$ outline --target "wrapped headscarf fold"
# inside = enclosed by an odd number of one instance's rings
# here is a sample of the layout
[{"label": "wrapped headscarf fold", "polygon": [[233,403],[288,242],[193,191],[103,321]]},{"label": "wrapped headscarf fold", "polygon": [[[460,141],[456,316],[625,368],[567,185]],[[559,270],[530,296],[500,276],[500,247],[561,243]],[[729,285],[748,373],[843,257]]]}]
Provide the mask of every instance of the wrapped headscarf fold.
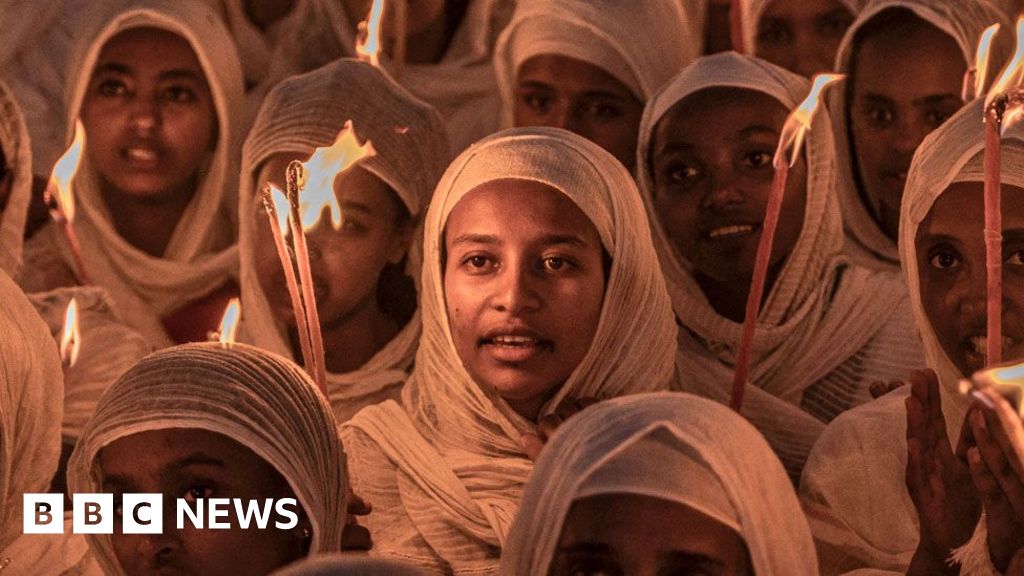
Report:
[{"label": "wrapped headscarf fold", "polygon": [[22,249],[26,223],[32,191],[32,159],[30,141],[26,125],[18,105],[12,92],[4,83],[0,81],[0,144],[7,167],[12,179],[10,193],[6,206],[0,209],[0,270],[13,277],[17,277],[22,261]]},{"label": "wrapped headscarf fold", "polygon": [[[311,154],[316,147],[330,146],[349,119],[361,143],[370,140],[377,154],[361,160],[357,164],[385,182],[396,194],[414,220],[419,221],[450,156],[443,121],[434,109],[412,96],[381,71],[368,64],[349,59],[343,59],[306,74],[283,81],[268,94],[243,149],[243,168],[240,186],[240,250],[243,311],[239,339],[286,356],[293,356],[284,328],[276,320],[257,277],[254,259],[258,248],[252,246],[254,217],[261,202],[258,177],[262,164],[276,153]],[[414,358],[421,330],[418,313],[387,345],[355,372],[328,375],[328,395],[339,422],[347,420],[363,406],[398,396],[398,387],[405,381]],[[418,278],[421,262],[417,235],[406,261],[409,277]],[[260,252],[273,247],[260,247]]]},{"label": "wrapped headscarf fold", "polygon": [[[907,10],[952,38],[960,49],[968,70],[974,66],[978,42],[984,30],[992,24],[1001,24],[1001,30],[992,43],[986,88],[993,81],[1011,53],[1013,25],[1002,12],[988,0],[965,2],[950,0],[875,0],[864,9],[847,31],[836,55],[835,72],[848,75],[854,58],[855,40],[860,30],[885,11],[898,8]],[[899,264],[898,247],[882,230],[876,219],[877,206],[869,206],[864,203],[877,201],[867,198],[858,187],[847,112],[849,91],[848,80],[833,88],[828,95],[837,160],[837,186],[846,238],[844,249],[854,262],[870,268],[896,270]],[[927,67],[927,59],[922,56],[921,65]]]},{"label": "wrapped headscarf fold", "polygon": [[555,555],[566,517],[574,501],[600,495],[642,495],[688,506],[734,530],[745,542],[755,574],[763,576],[817,573],[817,563],[810,532],[785,471],[759,432],[729,409],[709,400],[685,394],[662,392],[613,399],[588,408],[568,421],[544,448],[526,489],[502,559],[503,574],[510,576],[547,574]]},{"label": "wrapped headscarf fold", "polygon": [[[312,526],[311,555],[339,551],[346,514],[346,466],[331,409],[304,371],[285,358],[244,344],[223,346],[217,343],[179,345],[149,355],[121,377],[104,395],[67,466],[70,493],[98,493],[103,486],[103,473],[97,460],[100,451],[115,441],[142,432],[179,428],[200,429],[226,436],[252,451],[276,470],[287,481]],[[109,535],[89,535],[89,544],[107,574],[120,575],[124,573],[115,555]]]},{"label": "wrapped headscarf fold", "polygon": [[[904,484],[907,460],[905,399],[910,391],[906,387],[841,416],[826,429],[808,460],[801,483],[801,494],[825,521],[811,523],[816,537],[847,556],[872,567],[904,571],[909,564],[919,540],[918,516]],[[942,407],[949,437],[955,444],[970,404],[967,398],[957,392],[958,381],[964,377],[943,349],[922,304],[916,246],[917,230],[941,194],[954,182],[984,182],[983,154],[984,144],[983,100],[978,100],[964,108],[926,138],[916,152],[909,173],[901,209],[900,258],[913,311],[924,346],[926,362],[939,376]],[[1024,132],[1015,127],[1004,134],[1002,149],[1002,183],[1024,188]]]},{"label": "wrapped headscarf fold", "polygon": [[[807,165],[807,201],[801,233],[760,310],[753,344],[750,382],[743,412],[766,435],[795,480],[811,446],[825,424],[841,411],[870,399],[867,388],[872,381],[898,378],[920,353],[903,290],[897,275],[871,272],[850,265],[841,254],[842,231],[834,183],[834,159],[829,124],[823,108],[806,138],[803,156]],[[638,156],[638,171],[656,246],[679,322],[680,384],[683,390],[727,402],[742,326],[716,312],[695,279],[685,255],[679,253],[661,223],[654,197],[656,192],[651,171],[651,149],[656,125],[675,104],[702,90],[717,88],[743,89],[767,95],[789,110],[799,105],[810,88],[807,80],[764,61],[730,52],[699,59],[664,88],[647,106],[641,128]]]},{"label": "wrapped headscarf fold", "polygon": [[[667,388],[672,374],[675,329],[669,301],[634,182],[623,166],[595,144],[564,130],[545,128],[506,130],[469,148],[447,170],[430,205],[425,223],[421,307],[423,331],[414,371],[402,392],[402,405],[391,401],[367,408],[342,428],[342,438],[350,449],[353,485],[359,490],[370,484],[395,486],[401,502],[390,512],[375,508],[368,521],[375,535],[393,523],[413,524],[404,537],[415,543],[376,541],[377,553],[435,562],[456,573],[493,572],[500,547],[504,543],[523,486],[532,467],[520,443],[523,434],[534,432],[536,424],[519,415],[500,397],[481,388],[469,376],[455,348],[443,288],[442,254],[446,221],[460,199],[479,186],[497,180],[516,179],[543,183],[568,196],[592,222],[611,261],[598,328],[586,356],[541,411],[541,416],[552,413],[563,401],[588,397],[606,398]],[[375,503],[395,494],[361,494]]]},{"label": "wrapped headscarf fold", "polygon": [[[115,34],[135,28],[159,28],[183,37],[196,54],[212,93],[218,124],[216,145],[205,167],[200,169],[196,192],[183,213],[162,257],[151,256],[128,243],[116,230],[101,194],[99,176],[85,154],[73,185],[76,201],[75,229],[89,280],[109,290],[121,314],[156,347],[172,344],[159,318],[225,284],[237,271],[235,177],[237,173],[243,100],[242,74],[234,44],[215,12],[197,0],[141,0],[105,19],[95,18],[96,29],[83,34],[72,53],[73,59],[69,67],[67,128],[69,144],[94,68],[102,48]],[[38,277],[23,284],[33,292],[67,284],[74,261],[59,226],[49,225],[30,244],[26,259]]]}]

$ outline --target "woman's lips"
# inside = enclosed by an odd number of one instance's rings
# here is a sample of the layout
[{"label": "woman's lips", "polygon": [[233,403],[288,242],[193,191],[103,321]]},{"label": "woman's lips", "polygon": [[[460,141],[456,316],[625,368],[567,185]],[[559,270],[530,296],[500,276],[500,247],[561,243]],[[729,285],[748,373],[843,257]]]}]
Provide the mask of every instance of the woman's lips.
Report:
[{"label": "woman's lips", "polygon": [[547,352],[553,352],[554,348],[553,342],[533,335],[504,334],[491,336],[480,339],[478,347],[486,352],[494,359],[502,363],[513,364],[523,363],[533,359]]},{"label": "woman's lips", "polygon": [[137,145],[124,148],[121,154],[123,160],[130,166],[140,169],[154,169],[159,166],[161,155],[157,148],[150,146]]}]

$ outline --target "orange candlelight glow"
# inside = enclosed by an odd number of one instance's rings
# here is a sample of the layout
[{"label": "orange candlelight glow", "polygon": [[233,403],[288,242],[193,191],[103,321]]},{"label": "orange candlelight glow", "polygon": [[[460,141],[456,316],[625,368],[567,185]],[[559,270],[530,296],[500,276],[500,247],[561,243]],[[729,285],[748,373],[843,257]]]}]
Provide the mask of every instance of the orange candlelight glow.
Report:
[{"label": "orange candlelight glow", "polygon": [[1001,26],[997,22],[985,29],[979,40],[975,57],[975,65],[965,73],[962,99],[967,103],[984,93],[984,88],[987,78],[991,55],[991,45]]},{"label": "orange candlelight glow", "polygon": [[76,298],[71,298],[66,309],[65,319],[59,349],[62,361],[66,367],[73,367],[76,363],[80,352],[81,342],[81,336],[79,324],[78,306]]},{"label": "orange candlelight glow", "polygon": [[57,192],[54,198],[61,213],[68,222],[73,223],[75,215],[75,207],[74,196],[71,183],[79,167],[84,147],[85,137],[83,125],[80,120],[76,122],[74,138],[70,146],[57,162],[52,170],[51,181]]},{"label": "orange candlelight glow", "polygon": [[231,298],[226,308],[219,327],[218,334],[218,341],[223,345],[227,345],[235,343],[236,339],[237,329],[241,311],[239,298]]},{"label": "orange candlelight glow", "polygon": [[303,229],[308,232],[317,226],[325,208],[329,210],[331,222],[335,230],[340,230],[342,223],[342,215],[340,206],[334,192],[334,181],[338,175],[348,169],[362,159],[376,154],[370,142],[360,145],[351,121],[347,121],[331,146],[316,148],[309,160],[303,163],[300,182],[299,209]]},{"label": "orange candlelight glow", "polygon": [[380,66],[379,56],[381,44],[381,34],[384,0],[374,0],[368,17],[358,25],[358,36],[356,43],[355,50],[360,60],[368,62],[376,67]]},{"label": "orange candlelight glow", "polygon": [[820,95],[826,87],[844,78],[841,74],[820,74],[815,76],[810,92],[803,102],[791,112],[784,123],[773,161],[773,165],[777,170],[786,159],[787,149],[789,153],[788,166],[792,167],[799,156],[806,133],[811,127],[811,121],[820,104]]}]

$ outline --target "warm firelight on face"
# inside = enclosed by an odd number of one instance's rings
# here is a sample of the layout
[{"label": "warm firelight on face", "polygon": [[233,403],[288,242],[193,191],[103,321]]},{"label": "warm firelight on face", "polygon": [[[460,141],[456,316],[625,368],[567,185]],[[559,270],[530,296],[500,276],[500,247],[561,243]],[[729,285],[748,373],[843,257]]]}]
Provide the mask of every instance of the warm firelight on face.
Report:
[{"label": "warm firelight on face", "polygon": [[57,193],[55,198],[62,214],[69,222],[74,223],[75,205],[71,182],[78,169],[84,148],[85,136],[83,125],[80,120],[76,122],[74,139],[71,145],[56,163],[51,176],[51,182],[56,188]]},{"label": "warm firelight on face", "polygon": [[379,57],[381,41],[381,34],[384,0],[373,0],[371,11],[365,20],[358,25],[359,37],[356,42],[355,50],[360,60],[368,62],[374,66],[380,67]]},{"label": "warm firelight on face", "polygon": [[79,325],[78,310],[77,300],[73,297],[66,308],[64,324],[59,349],[62,362],[68,367],[73,367],[76,363],[80,352],[81,342],[81,337]]},{"label": "warm firelight on face", "polygon": [[827,86],[844,78],[844,75],[832,74],[820,74],[815,76],[810,92],[803,102],[792,111],[784,124],[773,162],[774,167],[778,169],[786,160],[787,150],[789,154],[788,165],[792,167],[799,155],[806,133],[811,127],[811,121],[820,103],[820,95]]},{"label": "warm firelight on face", "polygon": [[221,321],[218,333],[218,340],[223,345],[227,345],[235,343],[237,330],[241,311],[239,298],[232,298],[228,303]]},{"label": "warm firelight on face", "polygon": [[316,148],[309,160],[303,163],[303,178],[300,184],[299,209],[302,227],[306,232],[316,227],[325,208],[329,209],[331,222],[336,231],[342,226],[342,215],[340,206],[334,192],[334,182],[337,176],[364,158],[375,155],[371,142],[360,145],[352,123],[348,121],[339,133],[331,147]]}]

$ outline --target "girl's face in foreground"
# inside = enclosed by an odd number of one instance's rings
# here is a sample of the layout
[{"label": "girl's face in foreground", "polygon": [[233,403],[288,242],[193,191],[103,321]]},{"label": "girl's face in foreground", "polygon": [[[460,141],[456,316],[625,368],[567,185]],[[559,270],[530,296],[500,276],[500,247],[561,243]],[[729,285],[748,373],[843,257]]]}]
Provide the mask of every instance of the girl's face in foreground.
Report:
[{"label": "girl's face in foreground", "polygon": [[757,56],[806,77],[832,70],[836,53],[844,34],[853,21],[854,16],[840,0],[774,0],[765,9],[758,24],[757,37]]},{"label": "girl's face in foreground", "polygon": [[666,574],[696,574],[721,576],[754,574],[744,540],[730,527],[688,506],[654,497],[628,494],[587,497],[574,502],[568,513],[548,576],[614,575],[621,576],[654,576]]},{"label": "girl's face in foreground", "polygon": [[568,57],[550,54],[535,56],[524,61],[516,72],[514,103],[514,123],[516,127],[539,126],[563,128],[589,139],[613,155],[631,171],[635,165],[636,146],[644,103],[626,86],[613,76],[597,66]]},{"label": "girl's face in foreground", "polygon": [[266,574],[305,555],[310,541],[304,537],[303,529],[310,525],[298,505],[290,509],[299,516],[298,526],[288,529],[275,528],[274,522],[291,520],[271,512],[268,527],[243,529],[238,526],[233,507],[225,520],[233,526],[228,529],[195,529],[187,519],[182,530],[176,528],[176,500],[183,497],[194,510],[198,499],[215,498],[240,498],[245,506],[255,499],[261,505],[267,499],[296,498],[281,474],[252,451],[224,435],[200,429],[163,429],[134,434],[114,441],[100,451],[98,461],[103,477],[102,492],[113,493],[118,507],[123,493],[161,493],[164,501],[163,534],[121,534],[120,516],[115,522],[112,544],[119,563],[128,575],[179,573],[203,574],[211,576],[243,574]]},{"label": "girl's face in foreground", "polygon": [[553,396],[587,354],[596,332],[601,312],[605,286],[604,253],[599,235],[594,225],[568,197],[547,185],[521,180],[500,180],[481,185],[461,199],[448,218],[445,236],[444,291],[455,347],[468,373],[479,386],[504,398],[519,413],[534,420],[545,402]]},{"label": "girl's face in foreground", "polygon": [[110,39],[101,51],[85,94],[80,113],[87,137],[86,151],[107,192],[156,202],[193,193],[199,170],[216,143],[217,117],[209,85],[195,53],[185,39],[171,32],[153,28],[138,28],[121,32]]},{"label": "girl's face in foreground", "polygon": [[[983,237],[984,217],[983,183],[955,183],[939,196],[926,217],[919,226],[915,242],[922,302],[927,316],[944,351],[965,377],[985,367],[987,280],[985,241]],[[1005,361],[1024,358],[1024,189],[1004,184],[1002,188],[1003,246],[1003,304],[1002,311],[1003,357]]]}]

